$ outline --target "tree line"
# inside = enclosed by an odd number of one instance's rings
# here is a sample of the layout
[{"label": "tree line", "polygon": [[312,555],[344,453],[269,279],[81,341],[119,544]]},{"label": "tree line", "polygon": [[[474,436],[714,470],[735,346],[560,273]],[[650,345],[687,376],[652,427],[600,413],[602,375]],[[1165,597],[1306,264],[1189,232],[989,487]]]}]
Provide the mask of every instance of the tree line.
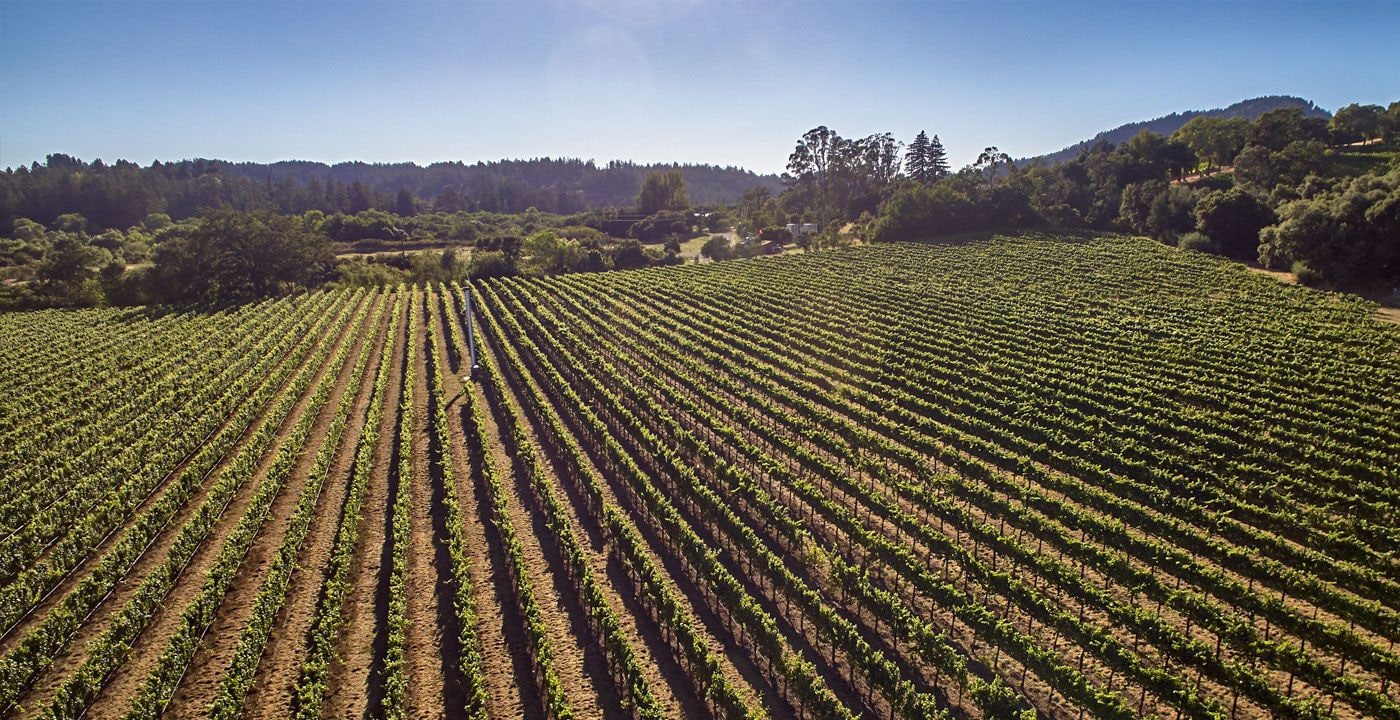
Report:
[{"label": "tree line", "polygon": [[921,240],[969,232],[1041,228],[1125,232],[1150,236],[1162,242],[1295,272],[1301,280],[1337,286],[1380,284],[1400,287],[1400,102],[1388,106],[1352,104],[1323,119],[1294,106],[1268,110],[1254,119],[1196,116],[1167,137],[1144,129],[1124,143],[1097,142],[1063,163],[1034,162],[1018,168],[1008,153],[988,146],[973,164],[954,173],[930,158],[943,158],[941,143],[921,132],[906,148],[887,133],[849,141],[826,127],[815,128],[799,139],[789,161],[784,191],[776,197],[757,189],[742,196],[735,215],[755,227],[780,220],[817,222],[829,238],[848,230],[873,241]]},{"label": "tree line", "polygon": [[491,163],[375,164],[355,162],[332,165],[300,161],[260,164],[198,159],[164,163],[157,161],[145,167],[121,159],[109,166],[100,159],[88,162],[63,154],[51,154],[46,161],[0,172],[0,233],[22,217],[47,226],[64,214],[81,214],[95,230],[131,228],[153,212],[179,220],[195,216],[204,208],[226,206],[245,211],[267,210],[287,215],[318,211],[330,215],[376,210],[405,217],[426,213],[484,212],[519,213],[533,207],[544,212],[567,214],[609,207],[624,207],[633,201],[647,174],[677,172],[685,180],[690,198],[699,205],[732,203],[751,186],[780,187],[779,179],[732,167],[675,164],[647,165],[615,161],[602,165],[575,159],[505,160]]}]

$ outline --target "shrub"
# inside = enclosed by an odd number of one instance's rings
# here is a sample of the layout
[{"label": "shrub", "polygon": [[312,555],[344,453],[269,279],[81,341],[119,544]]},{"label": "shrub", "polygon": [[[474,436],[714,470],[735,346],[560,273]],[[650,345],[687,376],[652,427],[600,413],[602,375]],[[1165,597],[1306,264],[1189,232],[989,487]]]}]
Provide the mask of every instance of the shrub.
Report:
[{"label": "shrub", "polygon": [[1195,209],[1198,230],[1211,238],[1214,247],[1213,251],[1238,260],[1254,260],[1259,256],[1259,230],[1277,221],[1272,207],[1261,198],[1241,188],[1237,187],[1225,192],[1212,191],[1204,194]]},{"label": "shrub", "polygon": [[1292,262],[1291,271],[1299,283],[1306,286],[1315,287],[1322,285],[1324,281],[1322,274],[1312,268],[1304,261],[1300,260]]},{"label": "shrub", "polygon": [[504,251],[474,251],[468,266],[468,278],[480,278],[509,276],[517,274],[517,269],[514,262]]},{"label": "shrub", "polygon": [[689,223],[687,217],[682,213],[670,211],[662,211],[633,224],[628,232],[629,236],[643,243],[653,244],[663,242],[669,235],[683,236],[689,233]]},{"label": "shrub", "polygon": [[644,267],[649,264],[649,260],[640,243],[636,239],[622,241],[613,251],[613,266],[618,269],[634,269]]},{"label": "shrub", "polygon": [[733,249],[729,240],[725,235],[713,235],[704,243],[700,250],[701,255],[715,261],[726,260],[733,257]]},{"label": "shrub", "polygon": [[1188,232],[1179,237],[1178,243],[1178,247],[1183,250],[1211,253],[1214,252],[1214,245],[1208,237],[1199,232]]},{"label": "shrub", "polygon": [[374,287],[384,285],[393,285],[407,281],[411,274],[388,263],[372,262],[357,258],[340,262],[336,267],[338,285],[349,287]]}]

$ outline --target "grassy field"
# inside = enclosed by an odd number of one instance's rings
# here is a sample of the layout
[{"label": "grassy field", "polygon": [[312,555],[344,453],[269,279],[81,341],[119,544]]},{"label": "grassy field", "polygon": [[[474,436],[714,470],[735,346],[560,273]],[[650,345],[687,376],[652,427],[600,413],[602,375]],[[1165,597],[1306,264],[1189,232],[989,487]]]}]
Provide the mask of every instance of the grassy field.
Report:
[{"label": "grassy field", "polygon": [[1363,300],[1291,286],[1227,262],[1138,239],[1023,235],[939,245],[889,245],[638,271],[485,281],[468,286],[320,292],[237,307],[48,311],[0,316],[0,714],[12,717],[887,718],[1400,717],[1400,523],[1400,333]]}]

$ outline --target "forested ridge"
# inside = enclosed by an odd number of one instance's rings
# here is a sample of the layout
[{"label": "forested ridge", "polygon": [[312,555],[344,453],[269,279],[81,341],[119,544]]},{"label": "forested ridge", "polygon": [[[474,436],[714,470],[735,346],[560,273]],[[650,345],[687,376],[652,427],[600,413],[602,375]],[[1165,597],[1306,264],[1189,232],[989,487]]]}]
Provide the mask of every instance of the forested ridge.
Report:
[{"label": "forested ridge", "polygon": [[590,160],[545,158],[474,163],[440,162],[423,167],[412,163],[376,164],[349,161],[332,165],[305,161],[283,161],[269,164],[200,159],[139,165],[121,159],[109,165],[100,159],[86,161],[63,154],[51,154],[45,160],[0,173],[0,227],[8,228],[21,217],[49,226],[62,214],[82,214],[92,229],[127,229],[154,212],[179,220],[196,215],[201,208],[226,206],[245,211],[270,210],[289,215],[316,210],[329,214],[354,214],[373,209],[409,217],[420,212],[477,212],[520,213],[532,207],[541,211],[564,214],[632,203],[648,173],[680,171],[692,201],[698,204],[734,203],[745,190],[757,186],[780,188],[779,178],[733,167],[613,161],[601,166]]},{"label": "forested ridge", "polygon": [[1017,165],[1027,165],[1040,160],[1050,164],[1072,160],[1082,152],[1101,142],[1118,144],[1129,140],[1135,135],[1145,130],[1159,135],[1168,136],[1175,132],[1188,122],[1198,117],[1255,119],[1267,111],[1288,108],[1299,108],[1306,116],[1330,119],[1331,113],[1317,106],[1311,101],[1291,96],[1264,96],[1235,103],[1223,108],[1177,112],[1150,120],[1127,123],[1112,129],[1101,132],[1089,139],[1075,144],[1053,153],[1017,160]]}]

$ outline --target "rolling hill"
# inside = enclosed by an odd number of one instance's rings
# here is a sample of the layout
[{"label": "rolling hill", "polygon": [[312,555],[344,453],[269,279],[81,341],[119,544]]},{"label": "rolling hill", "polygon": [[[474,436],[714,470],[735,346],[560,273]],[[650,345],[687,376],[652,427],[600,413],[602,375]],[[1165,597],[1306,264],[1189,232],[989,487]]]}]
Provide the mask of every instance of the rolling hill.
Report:
[{"label": "rolling hill", "polygon": [[1290,96],[1265,96],[1238,102],[1227,107],[1208,110],[1192,110],[1175,113],[1149,120],[1130,123],[1099,133],[1091,138],[1053,153],[1034,157],[1018,159],[1016,163],[1021,166],[1044,160],[1048,165],[1071,160],[1084,150],[1101,141],[1115,144],[1126,141],[1145,129],[1161,135],[1169,135],[1196,117],[1245,117],[1253,120],[1263,113],[1277,109],[1295,107],[1302,109],[1307,116],[1331,118],[1331,113],[1302,98]]}]

